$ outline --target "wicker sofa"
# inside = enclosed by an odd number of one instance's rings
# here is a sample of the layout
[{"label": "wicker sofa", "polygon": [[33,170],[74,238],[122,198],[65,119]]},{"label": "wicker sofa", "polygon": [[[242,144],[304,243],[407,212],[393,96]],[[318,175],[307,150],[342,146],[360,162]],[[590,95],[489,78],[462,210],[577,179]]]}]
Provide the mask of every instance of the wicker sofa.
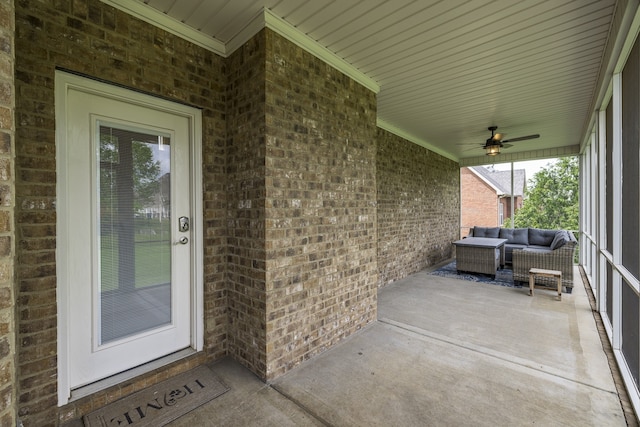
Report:
[{"label": "wicker sofa", "polygon": [[[573,286],[573,263],[577,241],[572,232],[564,230],[548,230],[533,228],[525,228],[507,229],[499,227],[473,227],[468,236],[481,237],[503,238],[508,240],[505,244],[506,262],[512,264],[514,282],[529,282],[529,269],[538,268],[552,270],[562,271],[562,283],[567,293],[571,293]],[[555,286],[555,278],[537,277],[535,282],[546,286]]]}]

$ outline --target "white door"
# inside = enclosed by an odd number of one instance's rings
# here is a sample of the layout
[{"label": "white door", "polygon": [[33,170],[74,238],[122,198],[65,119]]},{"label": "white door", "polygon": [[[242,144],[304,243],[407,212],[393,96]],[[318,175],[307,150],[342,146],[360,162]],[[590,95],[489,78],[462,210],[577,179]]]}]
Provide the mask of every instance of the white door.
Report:
[{"label": "white door", "polygon": [[187,348],[196,347],[194,309],[198,300],[194,283],[194,255],[192,167],[193,117],[160,107],[162,102],[137,95],[134,100],[115,94],[123,90],[92,82],[86,86],[65,84],[63,130],[58,130],[58,167],[60,212],[65,216],[59,220],[58,240],[62,279],[60,308],[66,321],[63,339],[69,391]]}]

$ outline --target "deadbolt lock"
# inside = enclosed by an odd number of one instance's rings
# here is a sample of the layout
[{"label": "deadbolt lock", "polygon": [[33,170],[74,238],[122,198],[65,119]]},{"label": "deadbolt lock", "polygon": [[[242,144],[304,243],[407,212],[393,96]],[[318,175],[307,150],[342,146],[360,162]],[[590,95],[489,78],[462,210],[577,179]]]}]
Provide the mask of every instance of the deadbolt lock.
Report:
[{"label": "deadbolt lock", "polygon": [[179,218],[179,231],[181,232],[185,232],[189,231],[189,218],[185,216],[183,216]]}]

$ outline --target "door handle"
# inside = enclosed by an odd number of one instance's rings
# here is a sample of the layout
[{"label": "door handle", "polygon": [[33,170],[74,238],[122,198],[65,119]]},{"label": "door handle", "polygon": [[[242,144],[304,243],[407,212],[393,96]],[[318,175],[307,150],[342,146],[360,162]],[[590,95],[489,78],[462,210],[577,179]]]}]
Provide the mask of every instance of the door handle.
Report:
[{"label": "door handle", "polygon": [[178,241],[178,243],[182,244],[184,245],[188,243],[188,238],[186,236],[182,236]]}]

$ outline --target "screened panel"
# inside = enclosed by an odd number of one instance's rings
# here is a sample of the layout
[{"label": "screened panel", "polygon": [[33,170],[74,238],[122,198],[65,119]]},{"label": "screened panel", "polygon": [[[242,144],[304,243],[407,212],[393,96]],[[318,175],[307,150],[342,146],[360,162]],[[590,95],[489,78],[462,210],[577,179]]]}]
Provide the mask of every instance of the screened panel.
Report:
[{"label": "screened panel", "polygon": [[605,191],[606,207],[605,211],[606,235],[606,248],[609,253],[613,254],[613,106],[610,101],[606,109],[606,131],[605,152],[606,156],[605,163]]},{"label": "screened panel", "polygon": [[622,263],[636,278],[640,278],[640,268],[639,219],[638,214],[640,206],[639,201],[639,176],[638,169],[640,165],[638,156],[640,131],[639,121],[640,107],[640,44],[636,41],[622,73],[622,90],[624,95],[622,99],[622,209]]},{"label": "screened panel", "polygon": [[100,343],[105,343],[171,323],[171,256],[170,223],[170,140],[167,136],[150,134],[103,125],[99,129],[99,207],[100,243],[99,247],[100,277]]},{"label": "screened panel", "polygon": [[608,262],[606,262],[606,271],[607,275],[606,280],[606,293],[605,291],[606,299],[606,312],[610,323],[613,324],[613,270],[612,265]]},{"label": "screened panel", "polygon": [[632,375],[637,386],[639,383],[639,371],[640,367],[639,350],[639,324],[640,320],[639,311],[639,299],[635,292],[626,281],[623,281],[622,290],[622,350]]}]

